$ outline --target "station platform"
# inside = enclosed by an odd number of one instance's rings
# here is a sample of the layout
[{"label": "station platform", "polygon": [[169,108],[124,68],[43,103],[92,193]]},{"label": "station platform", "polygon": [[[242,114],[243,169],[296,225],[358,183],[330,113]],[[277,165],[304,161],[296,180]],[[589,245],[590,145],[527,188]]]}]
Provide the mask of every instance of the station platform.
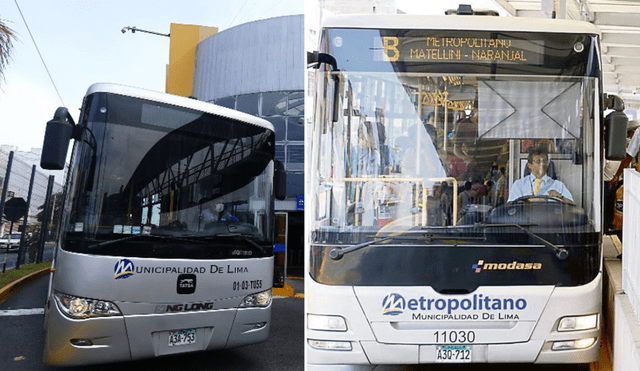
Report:
[{"label": "station platform", "polygon": [[615,313],[614,304],[614,296],[611,294],[621,290],[621,261],[619,257],[622,251],[621,243],[616,235],[604,235],[603,240],[604,266],[605,275],[603,291],[603,321],[604,323],[602,331],[603,337],[601,345],[600,360],[595,363],[590,365],[590,371],[613,371],[613,348],[614,330],[613,321]]},{"label": "station platform", "polygon": [[604,235],[603,240],[604,266],[603,305],[603,325],[602,332],[603,336],[599,363],[592,364],[591,371],[607,371],[614,370],[613,363],[613,356],[615,333],[615,295],[622,292],[622,263],[620,257],[622,253],[622,244],[617,235]]}]

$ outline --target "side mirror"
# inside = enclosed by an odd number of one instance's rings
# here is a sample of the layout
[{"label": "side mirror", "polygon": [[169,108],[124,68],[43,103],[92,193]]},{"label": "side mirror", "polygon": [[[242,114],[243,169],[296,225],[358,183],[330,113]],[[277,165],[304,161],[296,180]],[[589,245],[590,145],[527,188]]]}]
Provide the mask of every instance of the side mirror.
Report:
[{"label": "side mirror", "polygon": [[284,200],[286,197],[286,172],[284,168],[284,164],[279,160],[275,160],[274,177],[274,188],[275,198],[278,200]]},{"label": "side mirror", "polygon": [[606,116],[604,121],[605,129],[605,158],[609,160],[623,160],[626,156],[626,142],[628,118],[623,112],[625,108],[624,101],[616,95],[605,95],[604,100],[604,108],[614,110]]},{"label": "side mirror", "polygon": [[60,170],[64,169],[69,144],[73,135],[73,131],[75,124],[66,107],[59,107],[56,111],[53,119],[47,122],[46,130],[43,145],[40,164],[41,168],[49,170]]},{"label": "side mirror", "polygon": [[333,71],[338,71],[337,61],[334,57],[328,54],[318,52],[317,50],[313,52],[307,52],[307,68],[311,68],[318,69],[321,64],[329,64],[332,68]]},{"label": "side mirror", "polygon": [[626,156],[626,142],[628,117],[622,112],[618,111],[614,111],[605,116],[605,157],[609,160],[624,160]]},{"label": "side mirror", "polygon": [[621,112],[624,111],[625,107],[624,101],[619,97],[615,95],[604,94],[604,109],[610,109]]}]

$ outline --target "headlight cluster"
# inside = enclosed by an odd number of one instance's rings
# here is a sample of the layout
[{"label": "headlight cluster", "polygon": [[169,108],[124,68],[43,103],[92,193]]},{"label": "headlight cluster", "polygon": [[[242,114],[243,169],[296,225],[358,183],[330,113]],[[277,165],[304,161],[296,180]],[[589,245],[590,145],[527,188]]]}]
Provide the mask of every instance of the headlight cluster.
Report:
[{"label": "headlight cluster", "polygon": [[271,289],[265,291],[249,295],[245,297],[240,305],[241,308],[260,307],[266,307],[270,305],[272,300],[272,293]]},{"label": "headlight cluster", "polygon": [[558,326],[557,330],[560,332],[573,331],[593,329],[597,327],[598,314],[593,314],[591,315],[579,316],[565,317],[560,320]]},{"label": "headlight cluster", "polygon": [[[560,332],[568,332],[585,330],[596,329],[598,325],[598,314],[592,314],[590,315],[565,317],[561,318],[558,324],[557,331]],[[561,341],[557,341],[553,342],[551,349],[555,351],[568,350],[585,349],[590,347],[597,342],[597,338],[590,337],[580,339]]]},{"label": "headlight cluster", "polygon": [[65,315],[73,319],[84,319],[94,317],[122,316],[122,314],[118,307],[114,303],[107,301],[78,297],[56,292],[54,295],[58,306]]},{"label": "headlight cluster", "polygon": [[321,315],[307,314],[307,328],[312,330],[331,331],[347,331],[346,323],[343,317],[339,316]]}]

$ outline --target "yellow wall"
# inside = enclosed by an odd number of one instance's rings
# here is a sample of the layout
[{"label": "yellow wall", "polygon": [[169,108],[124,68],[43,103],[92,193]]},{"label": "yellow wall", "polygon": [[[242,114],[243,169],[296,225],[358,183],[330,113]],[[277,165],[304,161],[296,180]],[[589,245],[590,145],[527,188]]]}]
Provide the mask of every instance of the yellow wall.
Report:
[{"label": "yellow wall", "polygon": [[170,30],[170,49],[169,64],[167,67],[166,90],[167,93],[188,97],[192,96],[193,80],[195,66],[196,48],[201,41],[217,33],[219,28],[193,25],[172,24]]}]

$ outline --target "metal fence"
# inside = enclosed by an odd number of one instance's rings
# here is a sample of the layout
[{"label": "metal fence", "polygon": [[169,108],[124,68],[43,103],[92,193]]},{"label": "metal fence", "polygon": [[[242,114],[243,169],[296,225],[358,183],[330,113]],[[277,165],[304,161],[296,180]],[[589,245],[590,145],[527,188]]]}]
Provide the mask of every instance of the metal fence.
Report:
[{"label": "metal fence", "polygon": [[[34,163],[37,159],[31,154],[4,150],[0,148],[0,237],[9,232],[22,232],[19,251],[20,257],[16,263],[16,269],[24,262],[25,252],[29,250],[29,262],[39,261],[35,255],[40,250],[34,247],[43,246],[50,233],[49,226],[54,214],[52,200],[52,194],[61,192],[62,186],[54,181],[53,175],[48,175],[38,169]],[[40,221],[43,217],[47,220],[45,229]],[[19,214],[11,213],[12,209],[20,209]],[[0,247],[8,250],[10,245]],[[14,205],[25,205],[26,209]],[[6,267],[6,259],[3,268],[3,272]]]},{"label": "metal fence", "polygon": [[[11,168],[11,172],[9,178],[8,192],[13,193],[13,197],[19,197],[27,199],[29,188],[32,169],[32,165],[22,160],[14,154],[13,162]],[[37,208],[43,204],[45,200],[48,181],[48,176],[37,170],[34,179],[34,184],[32,194],[32,201],[29,214],[33,215],[37,212]],[[6,171],[9,157],[9,153],[5,152],[4,150],[0,150],[0,177],[2,177],[2,184],[4,184],[4,179],[6,175]]]}]

